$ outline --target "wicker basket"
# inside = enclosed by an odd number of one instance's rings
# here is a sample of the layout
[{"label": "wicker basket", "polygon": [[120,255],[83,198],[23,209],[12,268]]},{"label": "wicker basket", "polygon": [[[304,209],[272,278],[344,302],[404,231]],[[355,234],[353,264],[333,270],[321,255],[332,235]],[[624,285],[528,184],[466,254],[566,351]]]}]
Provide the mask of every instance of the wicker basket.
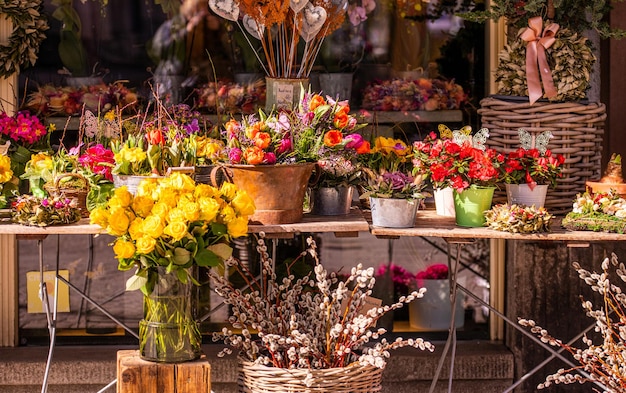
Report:
[{"label": "wicker basket", "polygon": [[[365,393],[381,391],[382,369],[377,368],[370,365],[365,366],[355,363],[343,368],[319,369],[284,369],[264,366],[240,359],[238,380],[239,392],[246,393],[283,393],[287,392],[294,393],[349,393]],[[309,373],[311,377],[310,387],[305,384],[305,379]]]},{"label": "wicker basket", "polygon": [[[511,101],[489,96],[481,101],[481,108],[477,111],[482,117],[482,126],[488,128],[490,134],[487,144],[498,151],[506,153],[519,148],[518,128],[523,128],[532,134],[550,131],[553,135],[548,147],[555,154],[564,155],[563,177],[558,179],[556,188],[548,191],[545,206],[552,214],[565,214],[572,210],[572,204],[577,194],[586,191],[586,181],[600,178],[603,136],[606,116],[605,105],[600,103],[585,104],[570,102],[559,103],[537,102],[532,105],[526,100]],[[494,203],[506,202],[506,194],[503,187],[494,195]]]},{"label": "wicker basket", "polygon": [[[89,217],[89,211],[87,207],[87,196],[89,192],[89,182],[85,177],[77,173],[64,173],[55,177],[53,183],[44,185],[44,189],[52,196],[58,196],[63,195],[68,198],[75,198],[80,209],[82,217]],[[62,187],[60,184],[61,179],[72,177],[83,180],[85,184],[85,188],[80,189],[67,187]]]}]

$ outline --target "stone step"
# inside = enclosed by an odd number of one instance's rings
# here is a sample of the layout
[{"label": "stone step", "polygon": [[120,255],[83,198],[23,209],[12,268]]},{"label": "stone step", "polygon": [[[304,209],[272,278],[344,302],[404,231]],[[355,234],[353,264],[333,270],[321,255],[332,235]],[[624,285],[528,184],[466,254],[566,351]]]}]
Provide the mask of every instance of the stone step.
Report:
[{"label": "stone step", "polygon": [[[102,346],[58,346],[55,350],[49,377],[49,393],[73,393],[98,392],[116,378],[116,354],[119,349],[132,349],[136,347]],[[458,342],[454,370],[453,391],[468,393],[482,393],[501,392],[513,383],[514,368],[513,355],[503,344],[486,341],[470,340]],[[441,342],[434,342],[436,349],[434,353],[425,352],[409,348],[404,348],[393,351],[383,375],[383,393],[396,393],[428,391],[445,343]],[[18,347],[16,348],[0,348],[0,392],[13,393],[28,393],[41,391],[40,383],[43,379],[47,347]],[[237,391],[236,385],[237,369],[235,356],[220,358],[215,356],[221,347],[216,345],[206,345],[202,348],[211,362],[211,372],[213,391],[217,393],[233,393]],[[447,359],[441,373],[436,392],[447,392],[449,363]],[[108,393],[115,392],[115,386],[104,391]]]}]

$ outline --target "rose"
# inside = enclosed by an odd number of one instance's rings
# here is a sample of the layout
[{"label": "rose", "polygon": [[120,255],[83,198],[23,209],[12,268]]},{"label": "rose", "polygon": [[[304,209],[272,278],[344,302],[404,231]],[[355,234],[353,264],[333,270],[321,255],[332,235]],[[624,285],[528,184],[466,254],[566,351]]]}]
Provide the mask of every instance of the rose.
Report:
[{"label": "rose", "polygon": [[142,254],[148,254],[152,252],[155,248],[156,244],[156,239],[150,236],[145,235],[136,240],[135,246],[137,253]]},{"label": "rose", "polygon": [[120,259],[125,259],[132,258],[136,250],[135,246],[132,241],[128,241],[122,238],[118,238],[115,242],[113,246],[113,250],[115,254],[115,258]]},{"label": "rose", "polygon": [[142,224],[142,232],[146,235],[151,237],[155,239],[160,237],[163,233],[164,229],[163,222],[160,216],[152,214],[147,217]]},{"label": "rose", "polygon": [[163,233],[171,237],[173,241],[178,241],[182,239],[187,233],[187,224],[181,220],[173,221],[168,224],[165,228]]},{"label": "rose", "polygon": [[107,231],[111,234],[115,236],[121,236],[125,234],[130,224],[130,220],[129,213],[125,209],[119,208],[113,208],[111,212],[108,220],[108,224]]}]

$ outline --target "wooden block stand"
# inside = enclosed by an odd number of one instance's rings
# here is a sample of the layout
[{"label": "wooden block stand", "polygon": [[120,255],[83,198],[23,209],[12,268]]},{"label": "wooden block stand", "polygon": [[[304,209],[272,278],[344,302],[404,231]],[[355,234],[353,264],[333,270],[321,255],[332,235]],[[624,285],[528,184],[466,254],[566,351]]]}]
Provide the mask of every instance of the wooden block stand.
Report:
[{"label": "wooden block stand", "polygon": [[152,362],[141,359],[138,350],[120,350],[117,354],[117,393],[211,393],[210,372],[210,365],[204,354],[198,360],[179,363],[160,363]]}]

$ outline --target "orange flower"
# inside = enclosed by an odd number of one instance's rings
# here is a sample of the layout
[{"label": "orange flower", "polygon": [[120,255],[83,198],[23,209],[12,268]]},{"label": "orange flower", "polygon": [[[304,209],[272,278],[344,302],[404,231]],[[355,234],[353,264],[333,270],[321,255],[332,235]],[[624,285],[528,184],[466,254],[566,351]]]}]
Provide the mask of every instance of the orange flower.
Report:
[{"label": "orange flower", "polygon": [[369,142],[367,141],[363,141],[363,142],[356,150],[357,154],[367,154],[371,152],[371,147]]},{"label": "orange flower", "polygon": [[339,112],[335,114],[333,122],[334,126],[340,129],[346,128],[349,124],[350,119],[347,113],[341,112]]},{"label": "orange flower", "polygon": [[146,139],[149,144],[156,145],[163,145],[165,144],[165,140],[162,132],[160,128],[153,128],[148,131],[146,135]]},{"label": "orange flower", "polygon": [[317,94],[316,94],[311,97],[309,108],[312,112],[313,111],[320,106],[325,105],[326,103],[325,99],[321,96]]},{"label": "orange flower", "polygon": [[230,119],[224,126],[227,132],[229,139],[235,136],[240,126],[239,122],[233,119]]},{"label": "orange flower", "polygon": [[341,132],[337,130],[329,130],[324,136],[324,144],[327,146],[331,147],[337,145],[341,143],[343,139],[343,136]]},{"label": "orange flower", "polygon": [[262,122],[258,122],[246,128],[245,133],[247,138],[252,139],[252,140],[256,138],[257,134],[264,128],[265,124]]},{"label": "orange flower", "polygon": [[246,148],[243,153],[244,158],[247,163],[251,165],[257,165],[262,163],[264,158],[265,154],[263,150],[256,146]]},{"label": "orange flower", "polygon": [[271,141],[271,137],[269,133],[265,132],[258,132],[254,138],[254,145],[261,149],[266,149],[269,145]]}]

